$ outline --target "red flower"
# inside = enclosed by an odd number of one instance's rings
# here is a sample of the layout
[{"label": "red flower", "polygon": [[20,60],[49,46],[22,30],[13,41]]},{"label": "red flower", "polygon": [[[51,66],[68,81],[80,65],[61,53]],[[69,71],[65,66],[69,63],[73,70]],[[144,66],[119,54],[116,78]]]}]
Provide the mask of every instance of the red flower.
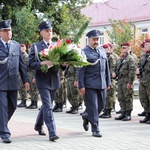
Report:
[{"label": "red flower", "polygon": [[67,39],[66,38],[66,43],[69,44],[71,44],[71,40]]}]

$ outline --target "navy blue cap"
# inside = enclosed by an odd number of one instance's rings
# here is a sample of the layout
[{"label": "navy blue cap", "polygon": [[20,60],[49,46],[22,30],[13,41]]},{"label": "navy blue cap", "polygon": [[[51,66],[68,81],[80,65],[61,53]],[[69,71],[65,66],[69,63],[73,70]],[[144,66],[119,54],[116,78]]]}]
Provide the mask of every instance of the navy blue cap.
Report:
[{"label": "navy blue cap", "polygon": [[38,27],[39,31],[41,31],[45,29],[49,29],[52,28],[52,22],[49,20],[45,21],[43,21]]},{"label": "navy blue cap", "polygon": [[89,31],[86,35],[88,38],[98,38],[100,36],[101,32],[98,30],[93,30]]},{"label": "navy blue cap", "polygon": [[7,29],[11,29],[11,22],[13,21],[9,20],[3,20],[1,21],[0,22],[0,29],[3,30]]}]

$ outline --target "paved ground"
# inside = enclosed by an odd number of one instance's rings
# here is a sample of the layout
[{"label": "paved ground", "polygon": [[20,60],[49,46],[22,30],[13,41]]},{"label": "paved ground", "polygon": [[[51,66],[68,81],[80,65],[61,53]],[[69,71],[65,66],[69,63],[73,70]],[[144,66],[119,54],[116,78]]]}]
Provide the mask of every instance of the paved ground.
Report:
[{"label": "paved ground", "polygon": [[[35,120],[38,112],[38,110],[28,110],[24,108],[18,108],[14,115],[9,123],[9,127],[12,133],[11,140],[14,141],[10,144],[5,144],[0,141],[0,150],[150,150],[150,125],[142,124],[138,123],[142,117],[138,117],[137,114],[142,111],[138,98],[134,102],[134,110],[132,114],[132,120],[128,122],[118,121],[114,120],[114,117],[119,116],[113,111],[111,119],[100,119],[100,126],[101,132],[103,136],[102,138],[98,138],[92,137],[90,131],[85,132],[82,127],[82,120],[79,114],[75,115],[67,114],[64,112],[69,109],[69,105],[62,113],[54,113],[55,119],[57,126],[57,131],[60,138],[58,141],[54,142],[49,141],[48,136],[39,136],[36,131],[33,130]],[[118,104],[116,104],[116,109],[119,110]],[[47,134],[47,129],[45,126],[44,129]],[[81,113],[84,110],[80,110]],[[40,102],[39,105],[40,107]]]}]

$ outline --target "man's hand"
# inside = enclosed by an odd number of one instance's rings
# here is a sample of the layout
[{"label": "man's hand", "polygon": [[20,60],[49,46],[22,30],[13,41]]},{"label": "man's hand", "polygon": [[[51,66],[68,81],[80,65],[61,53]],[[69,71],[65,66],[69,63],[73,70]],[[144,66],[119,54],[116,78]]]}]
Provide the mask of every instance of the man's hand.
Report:
[{"label": "man's hand", "polygon": [[107,86],[107,90],[111,89],[110,88],[110,86]]},{"label": "man's hand", "polygon": [[138,67],[136,70],[136,75],[139,75],[140,73],[140,71]]},{"label": "man's hand", "polygon": [[30,86],[28,82],[26,82],[25,85],[25,91],[29,91],[30,90]]},{"label": "man's hand", "polygon": [[116,73],[114,71],[112,74],[112,78],[116,78]]},{"label": "man's hand", "polygon": [[78,87],[78,81],[74,81],[74,87]]},{"label": "man's hand", "polygon": [[32,84],[35,84],[36,81],[34,77],[32,80]]},{"label": "man's hand", "polygon": [[53,67],[53,63],[51,61],[47,60],[46,61],[42,61],[40,64],[41,66],[46,65],[50,68],[51,67]]},{"label": "man's hand", "polygon": [[132,86],[132,84],[128,83],[127,84],[127,90],[130,90]]},{"label": "man's hand", "polygon": [[82,95],[85,95],[85,88],[82,88],[79,90]]}]

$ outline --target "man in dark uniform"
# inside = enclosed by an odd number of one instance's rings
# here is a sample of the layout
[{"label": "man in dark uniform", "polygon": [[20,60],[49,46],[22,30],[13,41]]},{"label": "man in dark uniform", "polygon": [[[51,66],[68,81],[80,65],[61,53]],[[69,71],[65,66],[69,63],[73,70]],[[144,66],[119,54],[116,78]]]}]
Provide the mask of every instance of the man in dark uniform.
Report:
[{"label": "man in dark uniform", "polygon": [[[38,53],[39,52],[43,50],[49,48],[47,47],[51,44],[52,32],[52,26],[51,21],[47,21],[49,20],[42,22],[38,27],[40,34],[43,38],[43,40],[32,45],[31,48],[29,56],[29,68],[35,70],[35,73],[36,85],[39,91],[42,102],[42,106],[39,112],[35,125],[35,130],[38,131],[40,135],[45,135],[45,134],[42,129],[43,123],[43,118],[44,120],[49,132],[49,140],[52,141],[59,139],[59,138],[56,133],[56,126],[54,120],[52,108],[52,102],[54,99],[54,97],[58,88],[60,87],[60,79],[58,70],[53,69],[52,65],[53,66],[52,62],[48,60],[44,61],[39,60]],[[46,65],[51,68],[49,68],[48,72],[44,73],[41,71],[40,67],[44,65]],[[35,52],[37,55],[36,54],[37,58],[35,56]]]},{"label": "man in dark uniform", "polygon": [[11,20],[2,20],[4,21],[0,21],[0,38],[1,36],[0,43],[0,86],[0,115],[1,113],[0,122],[0,136],[2,139],[4,143],[11,143],[11,140],[9,139],[11,135],[7,125],[15,110],[17,106],[18,86],[18,74],[20,73],[22,80],[25,85],[25,90],[28,91],[29,89],[29,81],[27,76],[26,67],[24,63],[21,51],[21,47],[19,43],[15,41],[11,40],[12,36],[11,25]]},{"label": "man in dark uniform", "polygon": [[88,46],[83,49],[88,61],[92,63],[91,65],[84,67],[80,68],[79,71],[79,77],[78,79],[80,92],[85,96],[85,101],[86,109],[84,113],[82,115],[83,122],[83,126],[86,131],[88,131],[88,127],[89,121],[91,124],[92,136],[97,137],[103,137],[100,133],[99,126],[99,115],[100,113],[103,109],[105,105],[106,99],[106,91],[107,87],[109,90],[111,83],[109,68],[107,57],[105,50],[101,47],[98,46],[99,37],[100,35],[100,31],[98,30],[93,30],[89,32],[85,35],[88,37]]}]

